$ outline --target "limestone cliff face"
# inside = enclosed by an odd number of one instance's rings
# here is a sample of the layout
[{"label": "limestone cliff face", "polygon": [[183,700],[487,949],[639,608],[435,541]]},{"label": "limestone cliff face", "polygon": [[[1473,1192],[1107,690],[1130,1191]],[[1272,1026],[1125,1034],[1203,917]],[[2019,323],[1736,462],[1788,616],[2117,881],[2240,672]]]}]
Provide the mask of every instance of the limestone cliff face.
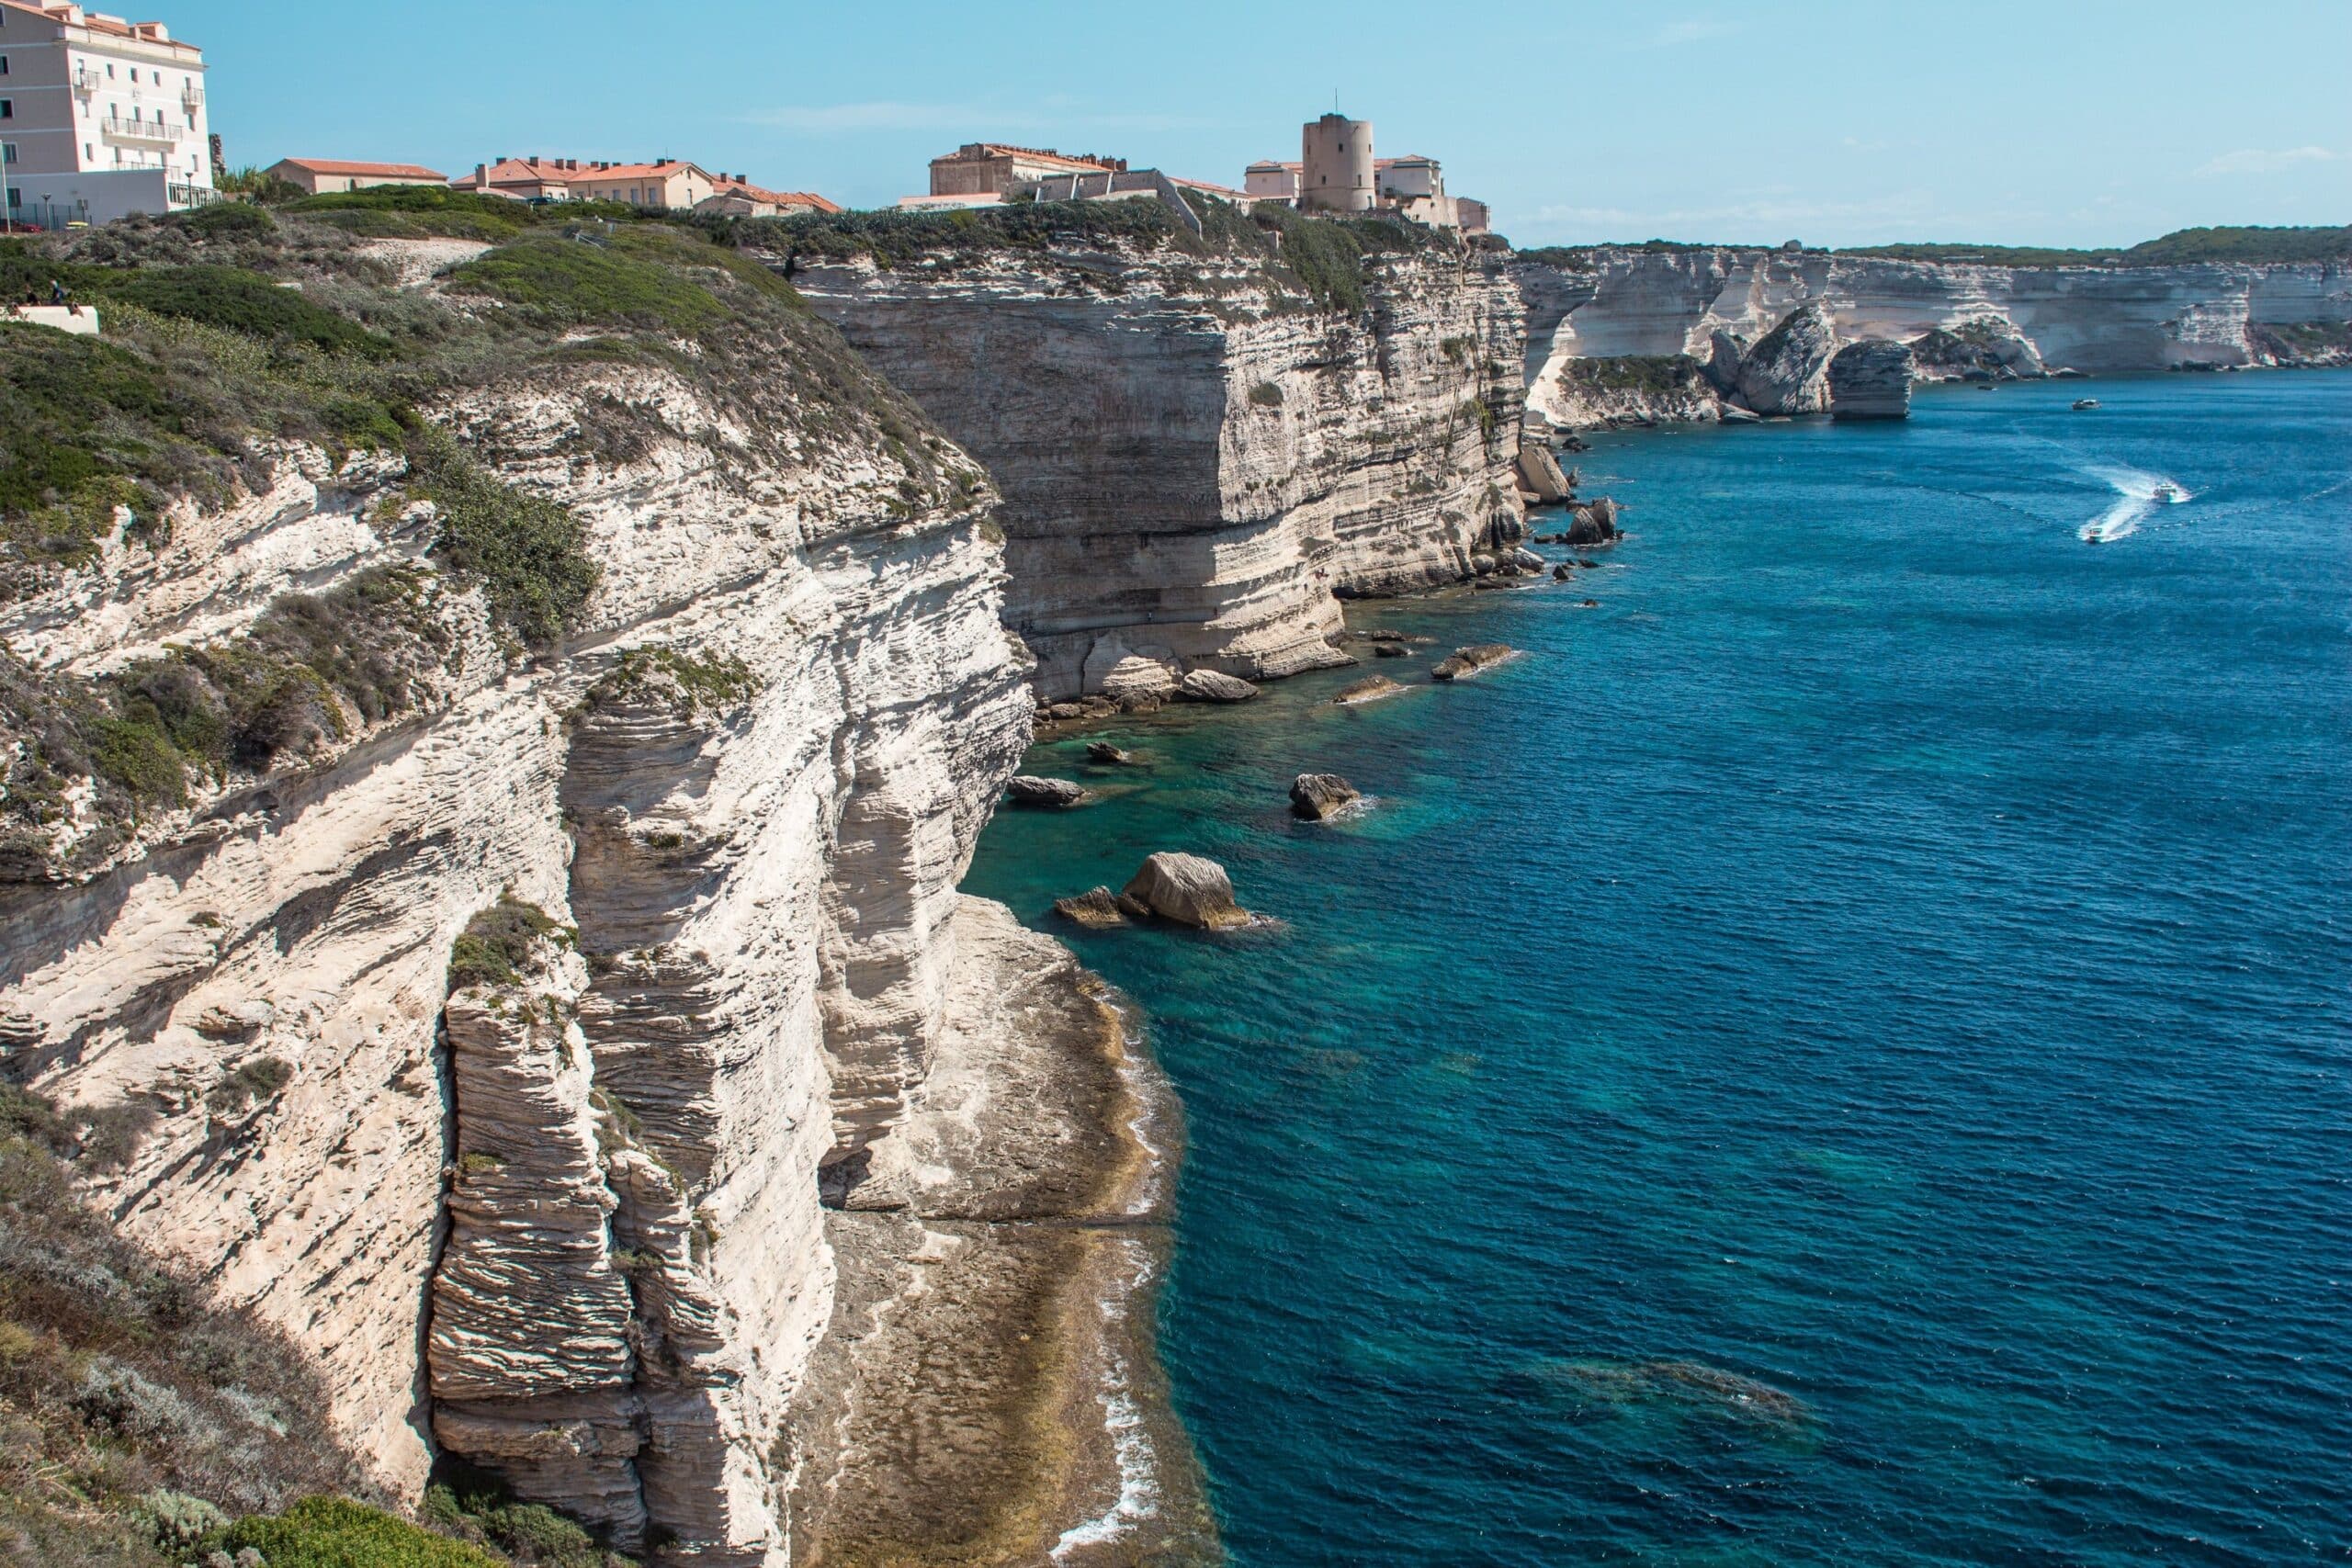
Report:
[{"label": "limestone cliff face", "polygon": [[[451,650],[401,716],[351,727],[295,767],[217,780],[63,880],[0,887],[0,1035],[16,1070],[69,1102],[137,1102],[158,1113],[129,1168],[97,1190],[126,1230],[188,1265],[316,1354],[338,1395],[335,1421],[396,1486],[413,1489],[434,1447],[490,1464],[516,1487],[611,1527],[617,1542],[710,1564],[782,1562],[785,1457],[774,1439],[832,1303],[818,1173],[891,1127],[941,1026],[957,877],[1030,728],[1029,659],[1001,626],[1002,572],[985,478],[945,441],[900,424],[958,484],[926,492],[895,440],[791,423],[752,388],[728,402],[673,369],[593,359],[426,411],[515,488],[572,507],[604,577],[568,642],[533,659],[493,630],[478,593],[440,583],[426,555],[434,513],[397,459],[283,451],[274,489],[208,514],[186,511],[164,546],[110,539],[96,563],[0,610],[0,635],[39,671],[96,674],[170,641],[206,643],[242,631],[279,592],[324,589],[387,561],[415,564]],[[544,911],[549,925],[512,984],[449,989],[451,953],[476,916],[503,901]],[[580,429],[614,408],[636,411],[644,433],[624,457],[583,449]]]},{"label": "limestone cliff face", "polygon": [[[1662,250],[1604,247],[1579,254],[1576,271],[1522,258],[1515,264],[1529,299],[1547,302],[1541,314],[1531,308],[1531,361],[1549,346],[1530,397],[1538,409],[1562,418],[1571,408],[1577,386],[1558,387],[1560,365],[1575,359],[1689,355],[1703,364],[1713,356],[1718,331],[1754,343],[1802,305],[1818,304],[1839,343],[1878,338],[1911,343],[1937,331],[2019,340],[2043,362],[2093,372],[2162,369],[2179,365],[2260,365],[2291,360],[2293,328],[2319,324],[2335,328],[2352,318],[2352,265],[2341,264],[2013,267],[1727,247]],[[1554,302],[1575,300],[1558,314],[1547,346],[1539,340]]]},{"label": "limestone cliff face", "polygon": [[1247,265],[1146,250],[1012,253],[955,267],[803,266],[794,279],[869,360],[987,466],[1006,496],[1007,620],[1037,656],[1037,691],[1048,700],[1115,687],[1165,690],[1191,668],[1260,678],[1343,661],[1329,639],[1340,628],[1336,596],[1394,593],[1472,575],[1472,558],[1523,526],[1513,485],[1526,339],[1521,291],[1498,257],[1438,250],[1368,258],[1367,310],[1351,314],[1278,299]]}]

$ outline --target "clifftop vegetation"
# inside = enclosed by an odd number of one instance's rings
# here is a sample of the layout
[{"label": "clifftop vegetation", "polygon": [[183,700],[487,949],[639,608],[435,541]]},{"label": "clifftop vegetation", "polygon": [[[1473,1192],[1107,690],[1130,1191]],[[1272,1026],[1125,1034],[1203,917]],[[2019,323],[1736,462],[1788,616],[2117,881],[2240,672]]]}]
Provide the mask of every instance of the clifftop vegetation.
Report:
[{"label": "clifftop vegetation", "polygon": [[[2183,230],[2123,249],[2090,250],[1940,243],[1905,243],[1848,248],[1826,254],[1922,262],[2025,267],[2089,266],[2114,267],[2204,263],[2284,264],[2352,260],[2352,227],[2217,227]],[[1716,249],[1780,249],[1778,245],[1712,244],[1652,240],[1642,243],[1530,248],[1517,253],[1522,259],[1578,272],[1593,270],[1596,253],[1607,250],[1671,254]]]},{"label": "clifftop vegetation", "polygon": [[860,211],[739,221],[724,231],[729,242],[780,257],[787,272],[802,263],[869,258],[887,269],[922,265],[948,271],[1007,253],[1042,254],[1091,246],[1161,252],[1178,262],[1240,264],[1271,283],[1275,304],[1354,313],[1366,308],[1372,276],[1366,261],[1381,255],[1461,250],[1461,241],[1440,231],[1388,218],[1351,218],[1302,214],[1280,204],[1261,203],[1248,210],[1220,199],[1189,191],[1185,197],[1203,226],[1196,236],[1158,200],[1036,203],[939,211]]},{"label": "clifftop vegetation", "polygon": [[[419,187],[305,198],[273,210],[232,204],[39,240],[0,240],[0,291],[47,299],[53,283],[102,314],[102,338],[0,322],[0,604],[37,592],[121,542],[163,547],[178,505],[216,508],[266,488],[289,443],[381,456],[387,517],[429,502],[435,569],[377,567],[317,593],[288,594],[240,636],[147,659],[95,681],[36,671],[0,649],[0,881],[47,878],[102,863],[140,823],[243,775],[261,775],[431,700],[464,656],[445,587],[479,590],[513,654],[553,648],[587,611],[599,576],[582,525],[566,507],[503,482],[494,440],[444,434],[424,412],[474,392],[558,384],[614,365],[645,365],[687,381],[747,434],[739,471],[834,443],[888,453],[909,471],[876,504],[889,516],[967,504],[986,485],[969,466],[947,464],[920,412],[866,369],[775,272],[710,229],[584,206],[557,216],[505,200]],[[582,413],[582,453],[623,462],[662,429],[660,414],[600,399]],[[497,242],[429,287],[414,287],[376,243],[384,235]],[[63,863],[55,845],[78,818]]]}]

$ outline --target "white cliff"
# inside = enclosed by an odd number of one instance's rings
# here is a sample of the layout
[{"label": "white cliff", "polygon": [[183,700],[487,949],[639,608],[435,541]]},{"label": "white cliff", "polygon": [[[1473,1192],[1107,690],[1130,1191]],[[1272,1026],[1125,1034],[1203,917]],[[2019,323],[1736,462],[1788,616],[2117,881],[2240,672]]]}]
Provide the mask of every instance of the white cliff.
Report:
[{"label": "white cliff", "polygon": [[[0,636],[42,678],[100,675],[173,641],[223,645],[287,590],[329,591],[388,562],[415,570],[442,654],[401,712],[357,715],[266,773],[230,773],[77,862],[71,819],[55,829],[42,879],[0,888],[1,1032],[13,1071],[71,1104],[140,1103],[158,1113],[128,1168],[94,1189],[122,1226],[305,1348],[336,1390],[335,1424],[387,1484],[413,1495],[435,1450],[466,1456],[667,1561],[782,1562],[787,1529],[776,1435],[832,1308],[818,1169],[859,1154],[894,1125],[943,1026],[959,874],[1029,729],[1028,658],[1000,625],[1002,575],[986,479],[904,410],[888,417],[929,454],[923,469],[860,422],[794,423],[788,388],[829,331],[739,346],[773,371],[773,387],[731,389],[652,356],[492,382],[425,410],[519,491],[570,507],[602,580],[563,642],[529,658],[426,553],[435,514],[399,460],[287,449],[268,491],[182,514],[167,544],[112,538],[92,564],[0,609]],[[452,952],[477,916],[504,901],[543,911],[554,927],[516,984],[448,990]],[[578,432],[613,406],[647,413],[645,439],[624,459],[582,453]],[[890,400],[836,344],[823,369],[879,408]]]},{"label": "white cliff", "polygon": [[798,267],[794,279],[879,369],[988,466],[1006,495],[1007,620],[1037,656],[1036,687],[1046,701],[1093,693],[1166,694],[1196,667],[1257,679],[1338,662],[1339,597],[1403,592],[1472,576],[1475,556],[1517,537],[1523,525],[1513,481],[1525,348],[1521,291],[1493,254],[1441,247],[1365,256],[1365,309],[1318,306],[1247,248],[1199,256],[1143,246],[1072,247],[883,269],[865,258]]},{"label": "white cliff", "polygon": [[[2297,331],[2316,327],[2337,338],[2352,317],[2352,263],[2109,265],[2016,266],[1736,247],[1597,247],[1542,260],[1525,256],[1516,263],[1531,319],[1532,405],[1563,425],[1591,420],[1578,405],[1592,379],[1571,369],[1575,361],[1686,356],[1703,365],[1718,355],[1718,333],[1753,344],[1801,307],[1817,308],[1838,344],[1881,338],[1912,344],[1930,334],[1969,334],[1983,343],[2016,342],[2034,363],[2093,372],[2263,365],[2295,361]],[[1921,355],[1922,373],[1933,369],[1933,355]],[[1541,329],[1556,319],[1546,344]]]}]

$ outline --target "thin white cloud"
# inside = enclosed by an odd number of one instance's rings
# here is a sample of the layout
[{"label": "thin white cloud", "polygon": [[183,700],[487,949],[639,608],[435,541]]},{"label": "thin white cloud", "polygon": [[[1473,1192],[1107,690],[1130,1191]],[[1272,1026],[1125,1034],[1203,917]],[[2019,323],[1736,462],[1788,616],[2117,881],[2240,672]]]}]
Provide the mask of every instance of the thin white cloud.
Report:
[{"label": "thin white cloud", "polygon": [[2286,149],[2242,149],[2215,157],[2195,170],[2196,175],[2205,176],[2272,173],[2311,163],[2339,162],[2352,157],[2352,153],[2315,144]]}]

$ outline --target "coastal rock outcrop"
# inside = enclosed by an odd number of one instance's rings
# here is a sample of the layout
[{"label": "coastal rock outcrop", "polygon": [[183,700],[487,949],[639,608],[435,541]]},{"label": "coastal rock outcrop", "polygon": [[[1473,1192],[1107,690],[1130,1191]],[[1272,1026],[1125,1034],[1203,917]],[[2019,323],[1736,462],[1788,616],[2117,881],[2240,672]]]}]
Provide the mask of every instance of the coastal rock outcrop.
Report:
[{"label": "coastal rock outcrop", "polygon": [[1360,792],[1340,775],[1327,773],[1301,773],[1291,784],[1289,795],[1294,815],[1311,820],[1322,820],[1362,797]]},{"label": "coastal rock outcrop", "polygon": [[1501,255],[1444,240],[1363,254],[1336,294],[1306,290],[1250,220],[1231,213],[1220,238],[1184,248],[1073,235],[1032,248],[949,248],[922,265],[833,254],[789,257],[794,283],[878,367],[986,466],[1005,494],[1006,621],[1035,655],[1035,687],[1046,703],[1110,688],[1106,647],[1151,651],[1171,688],[1182,670],[1205,667],[1256,680],[1339,664],[1340,598],[1396,593],[1470,577],[1472,554],[1516,538],[1524,321],[1521,295]]},{"label": "coastal rock outcrop", "polygon": [[1441,682],[1452,682],[1477,674],[1499,665],[1513,657],[1517,650],[1504,644],[1482,644],[1461,648],[1431,669],[1432,679]]},{"label": "coastal rock outcrop", "polygon": [[1122,891],[1122,899],[1134,901],[1158,918],[1181,925],[1214,930],[1248,924],[1251,917],[1237,905],[1229,876],[1222,866],[1205,858],[1182,852],[1162,852],[1152,853]]},{"label": "coastal rock outcrop", "polygon": [[1809,301],[1792,310],[1749,349],[1741,360],[1733,396],[1747,408],[1759,414],[1799,414],[1823,412],[1828,405],[1826,370],[1838,345],[1826,310],[1817,302]]},{"label": "coastal rock outcrop", "polygon": [[[1651,420],[1717,417],[1692,408],[1688,388],[1695,378],[1713,410],[1738,392],[1737,370],[1755,343],[1803,304],[1818,305],[1835,340],[1888,339],[1912,345],[1920,379],[2032,377],[2052,365],[2101,373],[2191,366],[2329,364],[2352,359],[2352,262],[1998,265],[1973,259],[1930,260],[1773,248],[1603,246],[1520,256],[1512,265],[1529,306],[1530,414],[1563,430]],[[1593,398],[1595,387],[1615,387],[1606,402]]]},{"label": "coastal rock outcrop", "polygon": [[1093,796],[1085,787],[1072,781],[1019,774],[1006,781],[1005,795],[1009,805],[1032,808],[1064,809],[1087,804]]},{"label": "coastal rock outcrop", "polygon": [[1129,906],[1106,886],[1099,886],[1083,893],[1057,900],[1053,907],[1057,915],[1087,929],[1103,930],[1115,928],[1128,923]]},{"label": "coastal rock outcrop", "polygon": [[1374,675],[1353,682],[1343,687],[1332,699],[1333,705],[1355,705],[1379,700],[1403,692],[1406,688],[1395,680],[1385,676]]},{"label": "coastal rock outcrop", "polygon": [[1248,681],[1208,669],[1196,669],[1187,672],[1180,683],[1177,694],[1188,701],[1216,704],[1231,704],[1249,700],[1259,694],[1259,687]]},{"label": "coastal rock outcrop", "polygon": [[1912,352],[1906,345],[1891,340],[1876,339],[1848,344],[1831,359],[1827,376],[1831,414],[1838,420],[1874,420],[1908,418],[1913,372]]}]

